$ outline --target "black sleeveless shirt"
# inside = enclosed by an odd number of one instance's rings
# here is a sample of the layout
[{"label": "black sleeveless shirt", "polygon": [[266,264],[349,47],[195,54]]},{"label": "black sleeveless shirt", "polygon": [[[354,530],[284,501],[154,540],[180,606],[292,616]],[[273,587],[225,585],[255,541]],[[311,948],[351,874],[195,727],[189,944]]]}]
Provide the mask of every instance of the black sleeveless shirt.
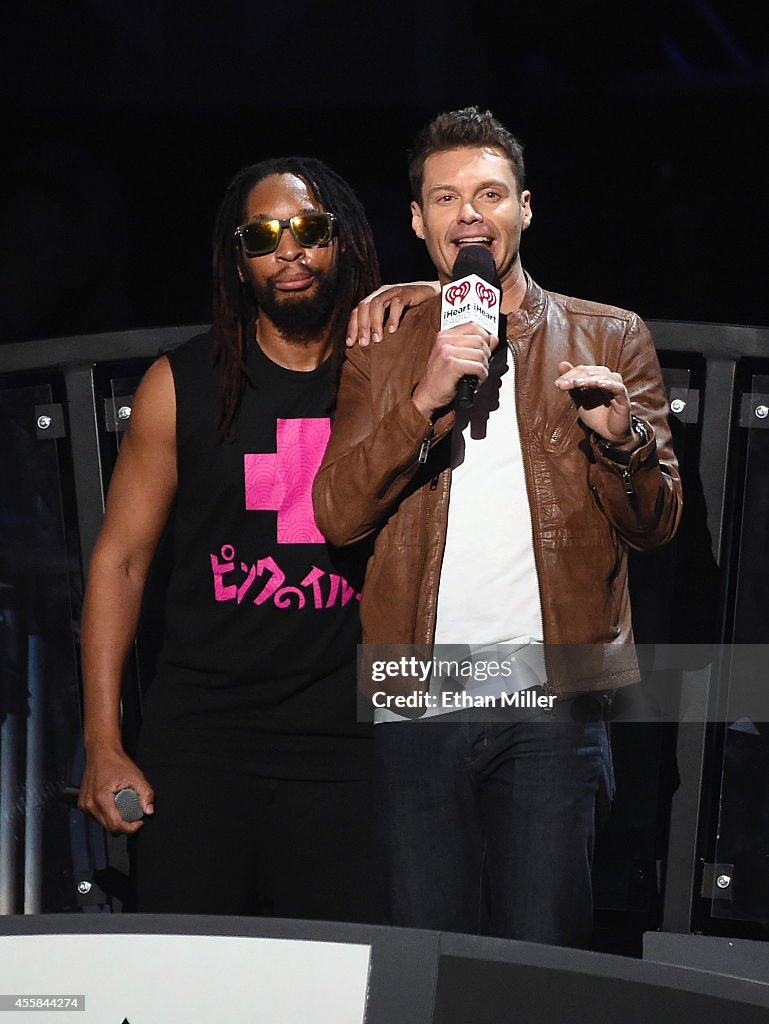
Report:
[{"label": "black sleeveless shirt", "polygon": [[216,443],[221,373],[214,365],[212,337],[199,335],[169,355],[176,395],[178,490],[172,517],[173,565],[168,590],[164,636],[155,679],[146,696],[138,756],[141,765],[191,763],[240,769],[258,775],[289,778],[354,778],[366,773],[372,726],[357,722],[356,645],[359,640],[359,592],[364,568],[360,552],[344,553],[331,549],[317,529],[312,509],[311,486],[330,434],[329,403],[332,385],[330,360],[310,372],[293,371],[275,364],[253,343],[246,362],[250,380],[239,410],[236,441]]}]

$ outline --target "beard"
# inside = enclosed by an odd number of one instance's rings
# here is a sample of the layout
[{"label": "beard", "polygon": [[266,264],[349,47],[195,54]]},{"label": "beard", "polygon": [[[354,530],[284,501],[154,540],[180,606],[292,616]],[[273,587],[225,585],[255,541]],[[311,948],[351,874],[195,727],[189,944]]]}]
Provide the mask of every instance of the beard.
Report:
[{"label": "beard", "polygon": [[327,271],[310,270],[316,281],[316,286],[310,295],[301,292],[293,293],[279,292],[271,280],[262,286],[250,281],[251,291],[260,311],[264,313],[288,342],[305,343],[314,341],[328,327],[335,304],[337,277],[336,266]]}]

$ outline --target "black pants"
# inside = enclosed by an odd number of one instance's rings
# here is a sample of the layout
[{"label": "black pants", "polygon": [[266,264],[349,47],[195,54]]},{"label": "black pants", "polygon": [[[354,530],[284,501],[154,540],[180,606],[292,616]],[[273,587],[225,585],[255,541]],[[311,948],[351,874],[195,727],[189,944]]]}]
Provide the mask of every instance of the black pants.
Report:
[{"label": "black pants", "polygon": [[381,899],[370,824],[372,800],[368,781],[274,780],[199,769],[165,768],[146,771],[155,791],[155,813],[132,840],[132,866],[136,911],[152,913],[238,914],[375,923],[382,922]]}]

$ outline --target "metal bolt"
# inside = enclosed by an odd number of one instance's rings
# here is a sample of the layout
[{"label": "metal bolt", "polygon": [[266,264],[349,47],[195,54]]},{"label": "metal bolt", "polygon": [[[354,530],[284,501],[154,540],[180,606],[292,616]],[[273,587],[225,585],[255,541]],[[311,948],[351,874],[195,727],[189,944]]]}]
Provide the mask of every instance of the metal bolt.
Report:
[{"label": "metal bolt", "polygon": [[731,876],[724,874],[720,874],[716,879],[716,886],[720,889],[725,889],[729,887],[731,883]]},{"label": "metal bolt", "polygon": [[760,419],[766,418],[769,414],[769,407],[763,404],[756,407],[755,411],[755,415]]},{"label": "metal bolt", "polygon": [[80,881],[77,885],[77,889],[79,893],[84,895],[89,893],[92,887],[92,883],[85,881]]},{"label": "metal bolt", "polygon": [[118,419],[125,421],[131,417],[132,410],[130,406],[124,406],[119,407],[117,414]]},{"label": "metal bolt", "polygon": [[678,414],[684,411],[687,403],[683,400],[678,398],[671,401],[671,412]]},{"label": "metal bolt", "polygon": [[37,427],[41,430],[45,430],[49,429],[52,424],[52,418],[47,415],[40,415],[37,420]]}]

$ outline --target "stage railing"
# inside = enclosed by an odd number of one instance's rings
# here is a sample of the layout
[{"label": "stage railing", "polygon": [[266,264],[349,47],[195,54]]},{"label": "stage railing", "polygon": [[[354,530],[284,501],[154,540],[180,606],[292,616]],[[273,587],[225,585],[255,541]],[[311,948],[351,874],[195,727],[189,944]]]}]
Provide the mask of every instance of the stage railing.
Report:
[{"label": "stage railing", "polygon": [[[79,626],[84,580],[103,513],[104,497],[138,381],[151,360],[206,327],[192,325],[26,342],[0,347],[0,524],[0,656],[2,669],[0,755],[0,914],[116,910],[121,906],[120,886],[126,867],[124,847],[84,820],[72,804],[82,768]],[[661,321],[650,323],[668,391],[674,440],[684,479],[686,510],[680,535],[671,547],[653,555],[631,557],[631,588],[636,636],[644,644],[769,643],[769,551],[763,526],[769,519],[769,328]],[[693,929],[769,937],[763,889],[769,890],[769,867],[754,864],[722,826],[740,829],[720,805],[769,744],[762,722],[738,736],[716,726],[708,709],[723,699],[730,677],[705,666],[682,669],[673,685],[695,690],[703,706],[702,721],[613,729],[619,795],[595,854],[598,940],[609,950],[628,928],[637,937],[650,928],[685,933]],[[124,682],[123,709],[127,748],[132,748],[157,645],[151,589],[144,623]],[[728,877],[730,893],[713,887],[712,877]]]}]

